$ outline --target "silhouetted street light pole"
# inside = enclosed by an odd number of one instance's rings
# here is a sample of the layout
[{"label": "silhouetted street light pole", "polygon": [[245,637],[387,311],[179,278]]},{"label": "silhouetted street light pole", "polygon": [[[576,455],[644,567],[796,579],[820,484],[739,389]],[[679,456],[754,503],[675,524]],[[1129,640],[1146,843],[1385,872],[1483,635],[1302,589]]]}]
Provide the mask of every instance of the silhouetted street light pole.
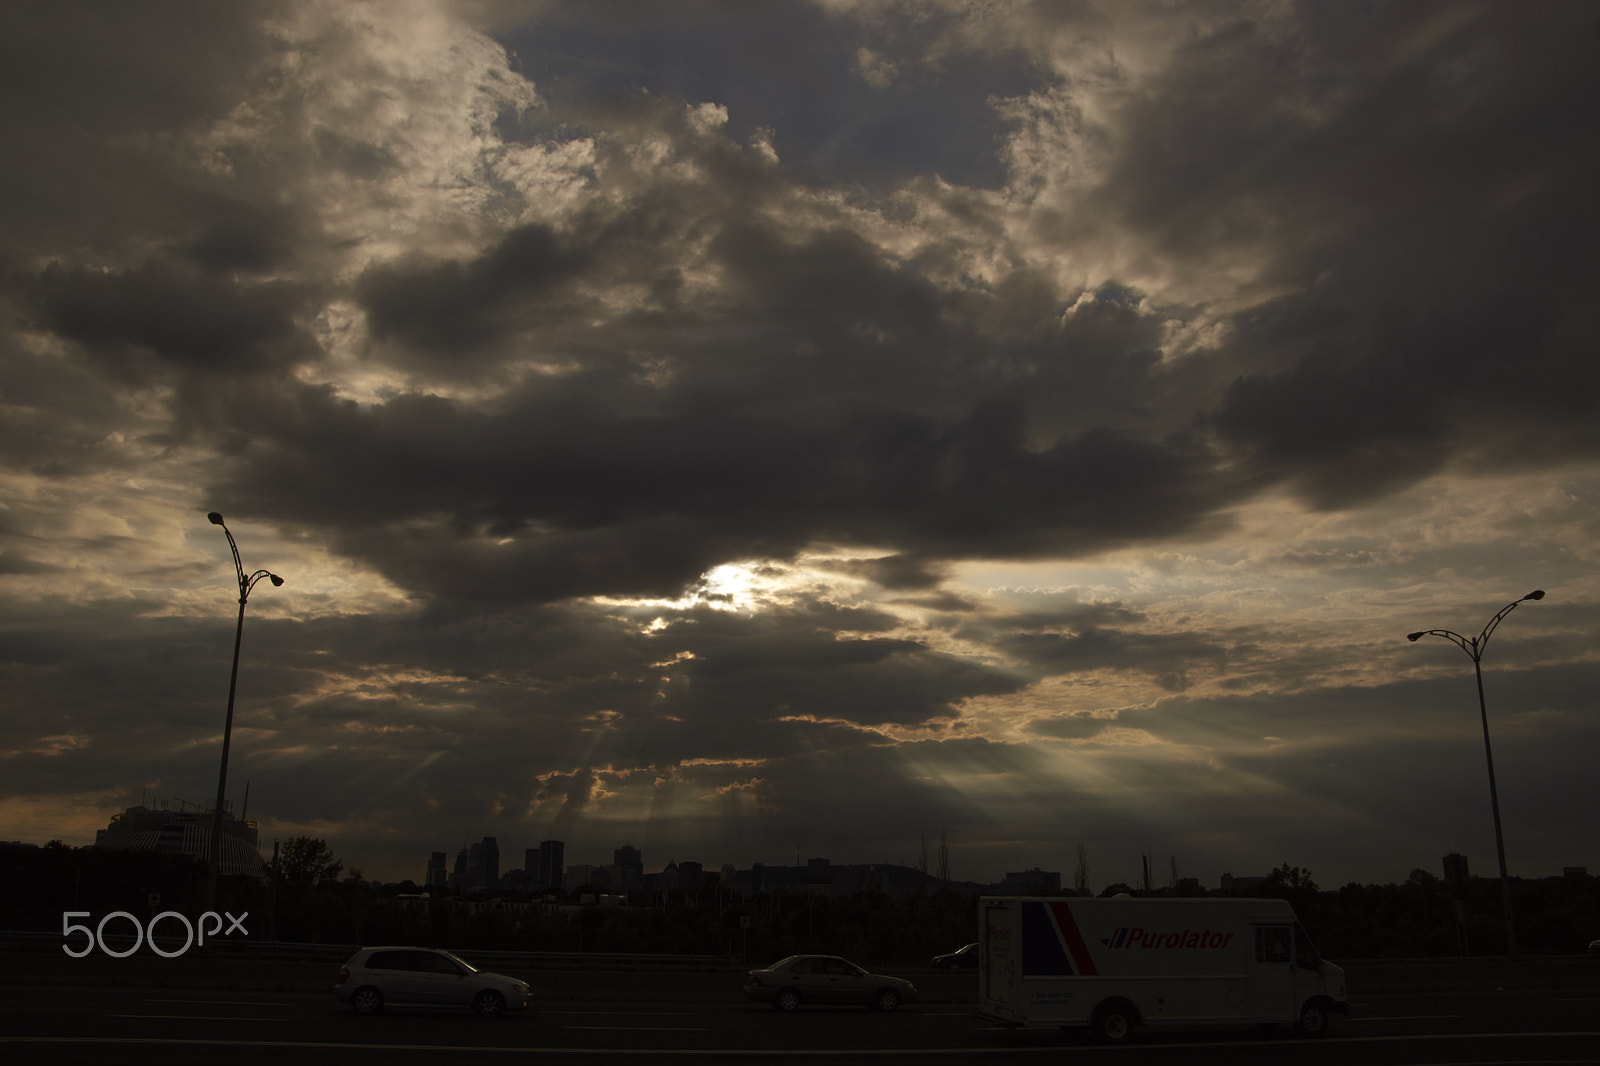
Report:
[{"label": "silhouetted street light pole", "polygon": [[239,608],[226,714],[218,785],[208,849],[208,864],[206,898],[206,911],[215,911],[218,876],[221,859],[221,841],[227,772],[245,608],[249,593],[261,578],[268,578],[275,587],[284,584],[282,577],[265,570],[259,570],[246,576],[237,546],[220,513],[210,512],[207,517],[211,523],[222,527],[229,543],[236,569],[239,591]]},{"label": "silhouetted street light pole", "polygon": [[1429,635],[1442,637],[1458,645],[1471,657],[1474,663],[1487,764],[1493,821],[1503,905],[1506,925],[1508,956],[1513,959],[1518,956],[1515,934],[1513,910],[1503,839],[1481,671],[1481,659],[1490,637],[1501,621],[1521,602],[1541,600],[1545,595],[1544,590],[1536,590],[1502,608],[1476,637],[1466,637],[1449,630],[1429,630],[1410,633],[1407,639],[1412,642]]}]

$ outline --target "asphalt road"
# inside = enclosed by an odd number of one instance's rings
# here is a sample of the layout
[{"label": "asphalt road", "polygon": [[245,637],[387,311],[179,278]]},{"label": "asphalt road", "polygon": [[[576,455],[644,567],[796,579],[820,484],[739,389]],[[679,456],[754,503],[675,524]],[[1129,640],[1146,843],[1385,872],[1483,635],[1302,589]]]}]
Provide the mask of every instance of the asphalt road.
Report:
[{"label": "asphalt road", "polygon": [[466,1014],[391,1010],[378,1017],[358,1017],[327,994],[11,985],[0,998],[0,1057],[7,1061],[98,1064],[190,1062],[336,1062],[344,1066],[421,1062],[526,1063],[535,1054],[550,1062],[648,1061],[660,1063],[767,1061],[1013,1063],[1042,1062],[1252,1066],[1358,1063],[1374,1066],[1486,1066],[1493,1063],[1600,1063],[1600,992],[1592,990],[1372,996],[1357,999],[1350,1018],[1336,1018],[1329,1037],[1313,1040],[1284,1033],[1237,1029],[1139,1032],[1127,1045],[1100,1048],[1076,1032],[1003,1030],[986,1026],[955,1006],[908,1006],[889,1016],[854,1008],[806,1008],[787,1016],[759,1006],[718,1003],[558,1003],[526,1016],[483,1021]]}]

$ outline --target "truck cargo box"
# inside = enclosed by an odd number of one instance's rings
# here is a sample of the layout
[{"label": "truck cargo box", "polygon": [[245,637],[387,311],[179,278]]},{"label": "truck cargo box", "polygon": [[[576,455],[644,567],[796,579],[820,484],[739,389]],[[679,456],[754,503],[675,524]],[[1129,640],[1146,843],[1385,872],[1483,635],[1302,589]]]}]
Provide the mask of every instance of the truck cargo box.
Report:
[{"label": "truck cargo box", "polygon": [[980,902],[979,1017],[1017,1026],[1086,1026],[1106,1041],[1121,1040],[1137,1025],[1292,1024],[1305,1034],[1322,1035],[1330,1012],[1348,1012],[1344,970],[1320,957],[1286,901],[1271,899],[984,897]]}]

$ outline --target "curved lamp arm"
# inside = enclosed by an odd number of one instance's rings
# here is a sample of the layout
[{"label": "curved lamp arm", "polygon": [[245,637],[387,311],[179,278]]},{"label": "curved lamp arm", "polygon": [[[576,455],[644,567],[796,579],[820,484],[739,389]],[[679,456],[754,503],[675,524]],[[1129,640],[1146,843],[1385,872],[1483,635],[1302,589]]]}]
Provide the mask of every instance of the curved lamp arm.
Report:
[{"label": "curved lamp arm", "polygon": [[1477,637],[1467,637],[1450,630],[1431,630],[1415,632],[1408,634],[1407,640],[1414,642],[1424,636],[1432,635],[1442,637],[1458,645],[1475,661],[1480,661],[1490,637],[1503,619],[1521,602],[1544,599],[1545,594],[1544,590],[1535,590],[1503,607],[1487,624]]},{"label": "curved lamp arm", "polygon": [[229,544],[235,566],[240,592],[240,601],[241,606],[247,602],[249,593],[262,578],[268,578],[274,586],[281,586],[285,583],[282,577],[264,569],[246,576],[243,570],[241,557],[231,532],[226,526],[222,515],[217,512],[210,512],[207,516],[211,523],[222,527]]}]

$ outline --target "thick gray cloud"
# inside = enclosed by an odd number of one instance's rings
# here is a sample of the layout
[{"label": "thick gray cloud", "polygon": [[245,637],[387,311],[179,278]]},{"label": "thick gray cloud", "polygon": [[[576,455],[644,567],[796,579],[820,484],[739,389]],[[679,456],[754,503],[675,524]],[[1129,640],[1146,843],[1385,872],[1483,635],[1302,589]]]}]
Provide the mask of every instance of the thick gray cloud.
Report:
[{"label": "thick gray cloud", "polygon": [[222,226],[239,227],[244,220],[219,204],[233,198],[170,151],[174,136],[219,117],[236,105],[272,46],[258,27],[265,5],[170,2],[139,10],[106,1],[71,6],[27,2],[7,5],[0,17],[0,122],[10,163],[0,170],[0,215],[6,235],[0,266],[13,256],[53,256],[69,248],[115,257],[136,253],[154,232],[191,241]]}]

